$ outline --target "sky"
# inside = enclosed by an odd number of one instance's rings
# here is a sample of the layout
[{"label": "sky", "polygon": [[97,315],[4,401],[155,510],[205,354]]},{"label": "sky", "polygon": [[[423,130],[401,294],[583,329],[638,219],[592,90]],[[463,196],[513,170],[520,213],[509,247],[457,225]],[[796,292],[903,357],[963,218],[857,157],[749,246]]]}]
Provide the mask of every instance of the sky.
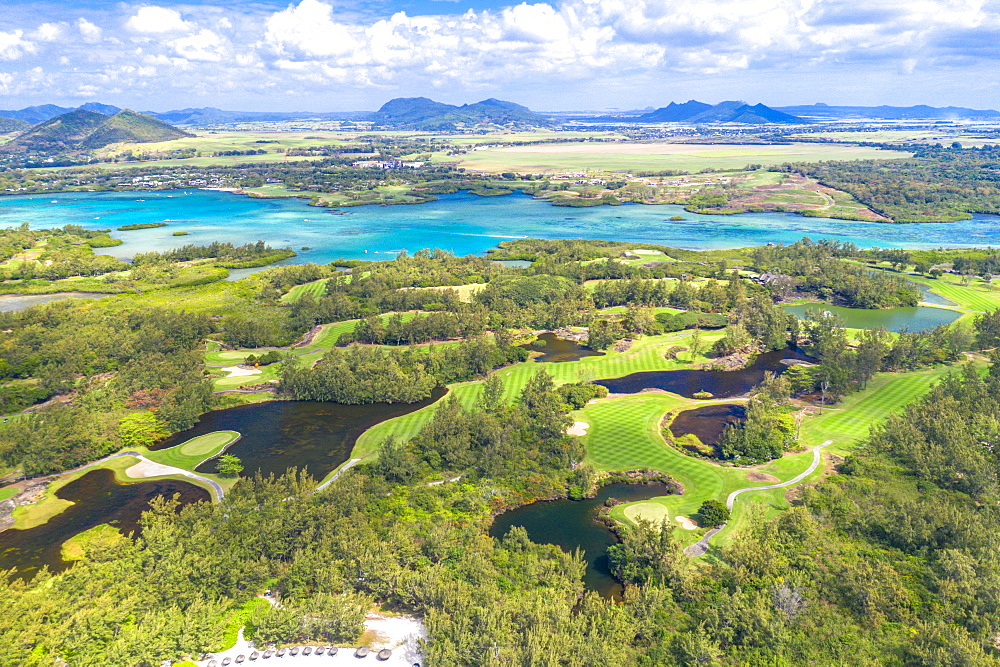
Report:
[{"label": "sky", "polygon": [[207,106],[238,110],[372,111],[394,97],[423,96],[458,105],[491,97],[514,101],[540,111],[638,109],[695,99],[708,102],[736,99],[775,106],[796,104],[913,105],[1000,108],[1000,0],[560,0],[514,3],[492,0],[235,0],[141,3],[90,0],[2,0],[0,16],[0,110],[49,103],[74,106],[90,101],[154,111]]}]

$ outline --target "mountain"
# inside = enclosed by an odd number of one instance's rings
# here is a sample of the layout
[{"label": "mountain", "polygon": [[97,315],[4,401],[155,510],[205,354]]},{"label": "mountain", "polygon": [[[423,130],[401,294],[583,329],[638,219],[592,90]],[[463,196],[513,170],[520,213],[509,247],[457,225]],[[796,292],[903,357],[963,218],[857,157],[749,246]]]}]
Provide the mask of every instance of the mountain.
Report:
[{"label": "mountain", "polygon": [[762,104],[749,105],[741,101],[724,101],[715,106],[693,100],[681,104],[671,103],[667,106],[631,119],[637,122],[721,123],[725,122],[749,124],[806,123],[803,119],[766,106]]},{"label": "mountain", "polygon": [[682,121],[711,109],[712,105],[692,100],[681,104],[672,102],[666,107],[658,109],[639,117],[637,120],[645,122],[675,122]]},{"label": "mountain", "polygon": [[30,123],[25,121],[7,117],[0,116],[0,134],[5,134],[20,131],[30,126]]},{"label": "mountain", "polygon": [[181,131],[157,119],[125,109],[111,116],[94,111],[76,109],[39,123],[3,146],[5,152],[16,151],[46,153],[55,153],[95,149],[117,142],[143,143],[165,141],[194,135]]},{"label": "mountain", "polygon": [[437,131],[457,129],[459,126],[482,125],[548,126],[552,124],[550,120],[519,104],[492,98],[471,104],[458,106],[442,103],[423,97],[415,98],[396,98],[386,103],[369,118],[377,125],[388,127]]},{"label": "mountain", "polygon": [[819,119],[847,119],[851,118],[864,119],[909,120],[995,120],[1000,118],[1000,112],[993,110],[979,110],[961,107],[933,107],[925,105],[918,105],[907,107],[898,107],[883,105],[874,107],[856,106],[834,106],[819,103],[810,105],[778,107],[779,110],[787,113]]},{"label": "mountain", "polygon": [[116,106],[93,102],[90,102],[82,105],[78,108],[83,110],[92,111],[108,115],[114,115],[124,110]]},{"label": "mountain", "polygon": [[66,108],[50,104],[33,106],[18,110],[0,110],[0,116],[24,121],[31,124],[35,124],[49,120],[55,117],[69,112],[73,110],[72,108]]}]

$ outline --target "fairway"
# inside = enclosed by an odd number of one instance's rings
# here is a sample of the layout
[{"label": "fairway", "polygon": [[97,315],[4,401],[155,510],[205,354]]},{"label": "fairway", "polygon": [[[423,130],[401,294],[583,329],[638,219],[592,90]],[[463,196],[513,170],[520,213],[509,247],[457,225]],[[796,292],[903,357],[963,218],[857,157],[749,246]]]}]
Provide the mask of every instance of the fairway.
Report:
[{"label": "fairway", "polygon": [[[552,173],[571,171],[602,172],[627,172],[635,170],[675,170],[692,172],[707,168],[724,169],[740,169],[751,163],[774,165],[786,162],[832,160],[887,159],[910,157],[909,153],[854,146],[809,144],[771,145],[744,145],[622,142],[598,143],[588,142],[544,145],[512,146],[472,151],[460,157],[460,167],[487,172]],[[439,161],[455,157],[435,156]]]},{"label": "fairway", "polygon": [[309,295],[316,299],[326,295],[327,291],[327,282],[328,278],[323,278],[318,280],[295,286],[282,296],[280,300],[285,303],[292,303],[297,301],[307,295]]},{"label": "fairway", "polygon": [[240,437],[239,433],[235,431],[217,431],[195,437],[180,445],[180,453],[186,456],[194,456],[207,455],[216,451],[220,448],[231,443]]}]

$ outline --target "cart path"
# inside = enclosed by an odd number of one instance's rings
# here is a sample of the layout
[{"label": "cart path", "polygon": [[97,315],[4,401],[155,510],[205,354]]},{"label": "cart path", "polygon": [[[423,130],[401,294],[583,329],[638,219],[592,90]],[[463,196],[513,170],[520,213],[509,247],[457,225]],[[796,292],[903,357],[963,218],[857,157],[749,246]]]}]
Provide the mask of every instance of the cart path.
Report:
[{"label": "cart path", "polygon": [[[736,500],[742,493],[787,487],[798,483],[814,472],[822,461],[822,449],[834,442],[831,440],[827,440],[813,449],[813,460],[806,470],[788,481],[774,484],[739,489],[729,494],[726,503],[727,509],[732,510]],[[703,556],[708,551],[709,540],[723,528],[725,524],[709,530],[700,540],[683,550],[686,556],[693,557]]]}]

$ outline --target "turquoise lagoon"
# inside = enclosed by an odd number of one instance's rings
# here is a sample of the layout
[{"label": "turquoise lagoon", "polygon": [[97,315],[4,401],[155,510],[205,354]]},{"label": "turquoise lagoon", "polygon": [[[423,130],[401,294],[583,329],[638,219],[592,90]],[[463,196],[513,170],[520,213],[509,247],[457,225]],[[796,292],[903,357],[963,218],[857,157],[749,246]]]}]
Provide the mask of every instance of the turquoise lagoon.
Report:
[{"label": "turquoise lagoon", "polygon": [[[794,242],[805,236],[850,241],[864,247],[969,247],[1000,246],[1000,217],[982,215],[963,222],[902,225],[841,221],[779,213],[704,216],[684,212],[680,206],[630,204],[579,209],[560,207],[523,195],[480,197],[466,193],[443,196],[436,202],[416,205],[354,207],[340,211],[309,206],[300,199],[257,199],[221,192],[192,189],[150,192],[65,193],[0,197],[0,228],[28,222],[32,228],[56,227],[71,223],[97,230],[134,223],[167,222],[167,227],[116,233],[125,244],[99,251],[125,260],[140,252],[221,241],[240,244],[261,239],[275,247],[291,247],[301,254],[292,262],[328,262],[337,258],[382,260],[404,250],[440,247],[459,255],[480,254],[500,241],[525,237],[556,239],[582,238],[654,243],[689,249],[717,249]],[[685,216],[685,221],[668,221],[674,214]],[[187,236],[173,237],[175,231],[189,232]]]}]

